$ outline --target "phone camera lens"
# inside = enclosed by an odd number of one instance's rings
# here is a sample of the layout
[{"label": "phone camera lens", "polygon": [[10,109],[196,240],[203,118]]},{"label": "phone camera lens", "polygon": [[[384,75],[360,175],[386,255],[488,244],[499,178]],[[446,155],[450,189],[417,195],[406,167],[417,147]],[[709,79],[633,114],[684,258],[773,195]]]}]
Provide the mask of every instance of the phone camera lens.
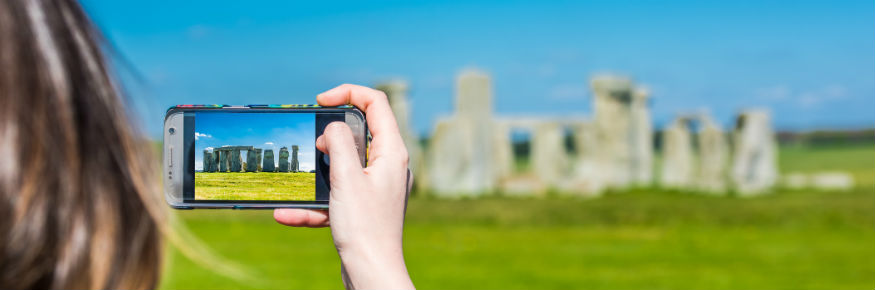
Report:
[{"label": "phone camera lens", "polygon": [[172,127],[168,129],[168,133],[172,135],[173,134],[174,134],[176,130],[174,130],[176,129]]}]

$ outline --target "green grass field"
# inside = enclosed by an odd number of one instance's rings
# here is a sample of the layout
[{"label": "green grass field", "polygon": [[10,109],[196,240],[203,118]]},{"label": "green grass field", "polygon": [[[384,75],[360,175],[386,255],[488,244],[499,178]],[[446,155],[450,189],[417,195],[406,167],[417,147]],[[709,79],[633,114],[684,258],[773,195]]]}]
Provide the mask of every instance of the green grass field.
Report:
[{"label": "green grass field", "polygon": [[195,198],[201,200],[315,200],[315,173],[302,173],[258,172],[239,173],[217,172],[213,173],[195,172]]},{"label": "green grass field", "polygon": [[[875,289],[875,148],[857,146],[828,148],[782,148],[781,165],[783,171],[846,170],[858,176],[858,188],[849,192],[782,191],[756,198],[721,197],[651,190],[610,193],[601,198],[589,200],[559,196],[542,199],[489,197],[477,199],[441,200],[420,196],[411,199],[405,229],[405,251],[411,276],[419,289],[481,288],[486,289],[521,289],[525,288],[578,289]],[[220,275],[185,258],[174,250],[168,251],[163,289],[226,289],[249,288],[274,289],[342,289],[339,273],[340,266],[328,229],[305,229],[289,228],[276,224],[268,211],[195,210],[178,212],[194,233],[224,257],[244,264],[260,278],[260,282],[237,281]]]}]

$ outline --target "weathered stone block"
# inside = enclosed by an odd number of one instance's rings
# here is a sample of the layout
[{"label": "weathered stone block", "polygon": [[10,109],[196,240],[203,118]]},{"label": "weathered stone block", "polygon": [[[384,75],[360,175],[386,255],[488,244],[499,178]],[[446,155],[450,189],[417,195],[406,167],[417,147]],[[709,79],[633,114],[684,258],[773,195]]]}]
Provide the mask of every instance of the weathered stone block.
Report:
[{"label": "weathered stone block", "polygon": [[288,150],[287,147],[282,147],[280,148],[279,159],[279,172],[289,172],[289,155],[290,155]]},{"label": "weathered stone block", "polygon": [[699,189],[705,192],[714,193],[722,193],[726,192],[726,187],[729,148],[725,134],[721,128],[707,116],[702,116],[700,119],[700,132],[698,133],[699,157],[698,176],[697,181]]},{"label": "weathered stone block", "polygon": [[209,172],[217,172],[218,170],[219,156],[219,152],[213,150],[210,155],[211,161],[211,166],[209,170]]},{"label": "weathered stone block", "polygon": [[560,125],[554,122],[544,122],[536,125],[532,135],[531,143],[531,163],[533,171],[541,182],[549,187],[558,188],[562,189],[561,183],[567,180],[570,169],[569,157],[566,152],[564,140],[563,129]]},{"label": "weathered stone block", "polygon": [[247,149],[246,170],[248,172],[257,172],[258,166],[258,161],[257,154],[255,149],[249,149],[248,151]]},{"label": "weathered stone block", "polygon": [[212,167],[212,154],[209,150],[205,149],[204,151],[203,149],[202,171],[205,172],[210,172],[210,168]]},{"label": "weathered stone block", "polygon": [[256,152],[256,158],[257,172],[261,172],[263,171],[262,164],[262,151],[264,150],[256,148],[255,150]]},{"label": "weathered stone block", "polygon": [[274,172],[276,171],[274,158],[274,153],[272,149],[266,149],[264,152],[264,157],[262,167],[262,171],[265,172]]},{"label": "weathered stone block", "polygon": [[219,172],[228,172],[229,168],[229,164],[228,162],[229,157],[229,153],[230,152],[222,150],[224,151],[219,151]]},{"label": "weathered stone block", "polygon": [[290,171],[293,172],[300,172],[299,165],[298,155],[299,147],[298,145],[293,145],[292,148],[291,160],[290,167]]},{"label": "weathered stone block", "polygon": [[663,131],[663,160],[661,174],[661,185],[667,188],[688,189],[694,184],[694,159],[690,129],[688,125],[689,120],[685,118],[677,118]]},{"label": "weathered stone block", "polygon": [[230,159],[230,171],[233,172],[241,172],[243,168],[242,167],[242,163],[243,163],[239,148],[234,150],[231,150]]},{"label": "weathered stone block", "polygon": [[600,176],[607,187],[622,188],[631,185],[646,185],[650,183],[652,178],[652,126],[650,120],[648,104],[648,91],[635,87],[634,83],[628,78],[606,75],[601,75],[592,79],[591,84],[595,96],[593,105],[595,112],[594,128],[598,137],[596,146],[599,153],[595,161],[601,172]]},{"label": "weathered stone block", "polygon": [[778,177],[776,143],[775,138],[771,124],[770,115],[767,111],[759,109],[753,109],[741,113],[738,117],[736,127],[734,131],[734,150],[732,176],[735,188],[740,195],[744,196],[764,193],[776,183]]}]

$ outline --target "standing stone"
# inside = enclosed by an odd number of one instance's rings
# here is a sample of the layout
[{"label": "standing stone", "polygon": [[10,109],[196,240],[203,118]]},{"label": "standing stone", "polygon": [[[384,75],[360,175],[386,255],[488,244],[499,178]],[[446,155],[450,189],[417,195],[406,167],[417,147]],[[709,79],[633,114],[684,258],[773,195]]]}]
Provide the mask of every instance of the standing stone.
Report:
[{"label": "standing stone", "polygon": [[211,161],[211,166],[209,170],[211,170],[208,172],[217,172],[218,170],[219,156],[219,152],[218,152],[215,150],[213,150],[210,155]]},{"label": "standing stone", "polygon": [[230,159],[230,171],[233,172],[241,172],[242,170],[242,159],[240,149],[233,149],[231,150]]},{"label": "standing stone", "polygon": [[204,148],[203,153],[202,168],[202,172],[213,172],[211,171],[210,171],[212,167],[212,152]]},{"label": "standing stone", "polygon": [[456,196],[466,194],[471,190],[472,186],[468,184],[462,184],[466,179],[468,163],[467,156],[471,155],[472,145],[467,142],[467,134],[457,118],[445,118],[437,121],[436,125],[431,137],[426,163],[429,168],[426,172],[428,176],[429,186],[433,193],[440,196]]},{"label": "standing stone", "polygon": [[298,155],[299,147],[298,145],[292,145],[291,160],[290,167],[289,171],[294,172],[300,172]]},{"label": "standing stone", "polygon": [[632,81],[626,78],[610,76],[598,76],[592,79],[591,84],[594,93],[595,127],[598,142],[597,146],[599,153],[596,160],[598,169],[603,171],[604,185],[621,188],[630,185],[645,185],[650,183],[652,172],[652,129],[650,125],[649,111],[646,91],[634,88]]},{"label": "standing stone", "polygon": [[533,171],[538,178],[547,188],[566,189],[562,184],[569,180],[567,175],[570,170],[569,158],[565,147],[564,132],[562,126],[554,122],[545,122],[535,125],[532,132],[531,147],[531,155],[530,160]]},{"label": "standing stone", "polygon": [[423,186],[428,183],[426,180],[427,175],[422,172],[424,170],[422,162],[424,158],[418,137],[413,131],[409,116],[410,114],[410,107],[407,97],[408,87],[407,83],[401,80],[395,80],[377,85],[376,88],[384,92],[387,96],[396,120],[397,124],[409,156],[408,166],[415,177],[417,187]]},{"label": "standing stone", "polygon": [[210,159],[210,168],[208,168],[209,172],[214,172],[219,171],[219,152],[216,152],[216,150],[212,150],[209,155],[205,157]]},{"label": "standing stone", "polygon": [[264,156],[262,168],[263,172],[274,172],[276,171],[274,158],[274,153],[272,149],[265,149],[264,152]]},{"label": "standing stone", "polygon": [[258,166],[258,161],[256,151],[254,148],[247,150],[246,167],[246,171],[249,172],[257,172]]},{"label": "standing stone", "polygon": [[775,137],[771,125],[770,114],[762,109],[751,109],[743,112],[738,116],[735,129],[733,133],[734,147],[734,158],[731,173],[735,188],[740,195],[747,196],[764,193],[774,186],[778,178],[776,146]]},{"label": "standing stone", "polygon": [[663,160],[661,176],[661,185],[667,188],[682,189],[690,188],[694,181],[694,165],[692,143],[689,126],[688,127],[689,120],[685,118],[677,118],[667,127],[663,130]]},{"label": "standing stone", "polygon": [[434,194],[447,196],[478,195],[495,190],[497,176],[492,151],[494,147],[492,127],[494,122],[492,118],[492,90],[490,77],[484,73],[473,69],[461,73],[457,78],[456,95],[456,114],[451,118],[439,121],[432,138],[430,147],[428,177]]},{"label": "standing stone", "polygon": [[705,192],[712,193],[725,193],[726,187],[729,149],[725,134],[718,125],[707,116],[700,116],[700,130],[698,134],[699,156],[698,176],[697,180],[699,189]]},{"label": "standing stone", "polygon": [[457,96],[456,105],[457,117],[467,138],[459,140],[468,143],[470,147],[468,153],[465,180],[461,182],[464,186],[464,191],[477,195],[495,190],[496,174],[494,166],[492,151],[494,147],[492,132],[493,119],[492,112],[492,104],[493,94],[490,76],[483,72],[475,70],[468,70],[461,73],[458,77],[456,91]]},{"label": "standing stone", "polygon": [[600,194],[606,185],[604,175],[606,173],[597,166],[600,153],[598,149],[598,137],[595,124],[592,122],[579,122],[571,126],[576,155],[573,162],[573,174],[572,179],[579,184],[578,188],[581,194],[590,196],[594,196]]},{"label": "standing stone", "polygon": [[496,188],[506,191],[506,183],[513,174],[515,165],[514,161],[513,144],[511,138],[511,130],[509,125],[504,122],[496,122],[493,126],[493,141],[494,147],[492,152],[493,156],[493,166],[496,176]]},{"label": "standing stone", "polygon": [[256,155],[257,159],[256,162],[257,168],[257,172],[262,172],[263,170],[262,165],[263,149],[260,149],[256,148]]},{"label": "standing stone", "polygon": [[229,151],[225,150],[220,150],[219,153],[219,172],[228,172],[229,168]]},{"label": "standing stone", "polygon": [[628,79],[609,76],[599,76],[592,79],[591,84],[595,96],[594,100],[595,122],[599,143],[597,147],[600,152],[597,161],[597,167],[604,171],[601,177],[605,178],[604,183],[611,187],[623,187],[629,183],[631,179],[630,163],[632,148],[628,139],[632,135],[628,107],[631,101],[632,82]]},{"label": "standing stone", "polygon": [[287,148],[288,147],[282,147],[280,148],[279,159],[279,172],[289,172],[289,152]]},{"label": "standing stone", "polygon": [[632,101],[630,105],[631,131],[630,141],[632,150],[630,163],[631,167],[631,178],[632,184],[640,186],[648,186],[652,184],[653,180],[653,128],[649,111],[649,91],[642,88],[636,88],[632,93]]}]

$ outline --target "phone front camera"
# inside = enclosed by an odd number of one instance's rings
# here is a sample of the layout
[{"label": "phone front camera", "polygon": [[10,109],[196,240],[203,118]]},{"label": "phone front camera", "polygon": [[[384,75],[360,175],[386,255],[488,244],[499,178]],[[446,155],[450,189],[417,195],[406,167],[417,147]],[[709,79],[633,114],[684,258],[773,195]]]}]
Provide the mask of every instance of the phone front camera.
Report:
[{"label": "phone front camera", "polygon": [[173,134],[174,134],[176,130],[174,130],[176,129],[172,127],[168,129],[168,133],[172,135]]}]

